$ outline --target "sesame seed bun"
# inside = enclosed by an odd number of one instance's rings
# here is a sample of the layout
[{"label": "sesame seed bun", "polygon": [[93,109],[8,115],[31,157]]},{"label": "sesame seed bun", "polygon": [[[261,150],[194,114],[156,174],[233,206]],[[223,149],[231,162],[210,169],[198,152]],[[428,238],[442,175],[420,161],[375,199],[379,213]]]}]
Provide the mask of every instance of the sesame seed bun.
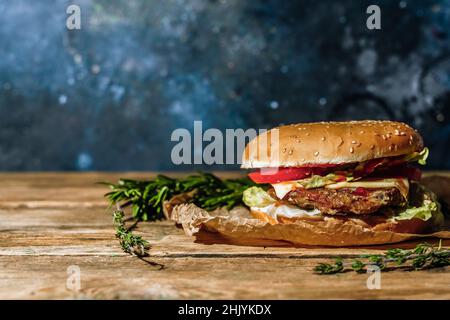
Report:
[{"label": "sesame seed bun", "polygon": [[380,121],[366,120],[364,121],[328,122],[294,124],[278,127],[261,134],[247,144],[242,157],[242,168],[298,167],[317,164],[340,164],[351,163],[386,157],[405,155],[424,149],[422,138],[419,133],[405,123],[390,121]]}]

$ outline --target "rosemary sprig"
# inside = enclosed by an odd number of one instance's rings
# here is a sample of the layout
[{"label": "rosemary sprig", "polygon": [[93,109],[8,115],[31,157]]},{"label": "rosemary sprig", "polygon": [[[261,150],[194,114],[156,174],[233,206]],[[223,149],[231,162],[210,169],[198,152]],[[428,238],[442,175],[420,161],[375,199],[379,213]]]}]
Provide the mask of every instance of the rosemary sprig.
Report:
[{"label": "rosemary sprig", "polygon": [[149,245],[147,241],[140,236],[133,234],[131,230],[125,227],[124,218],[124,211],[118,209],[113,212],[113,221],[116,231],[116,236],[119,240],[122,248],[125,252],[141,257],[146,256]]},{"label": "rosemary sprig", "polygon": [[111,191],[104,195],[109,201],[111,206],[115,205],[118,209],[113,212],[113,220],[116,231],[116,236],[119,240],[122,248],[125,252],[141,257],[146,256],[149,246],[148,242],[141,237],[133,234],[131,230],[125,227],[123,207],[131,206],[132,215],[136,222],[141,221],[151,221],[163,218],[163,203],[172,197],[184,193],[192,193],[192,197],[191,202],[206,210],[210,211],[220,207],[224,207],[231,208],[236,206],[242,204],[242,195],[245,189],[255,185],[252,181],[247,178],[222,180],[212,174],[206,173],[201,173],[180,179],[174,179],[163,175],[159,175],[153,180],[143,181],[127,179],[120,179],[117,184],[107,182],[103,183],[109,186]]},{"label": "rosemary sprig", "polygon": [[244,190],[256,184],[247,178],[222,180],[210,173],[201,173],[180,179],[175,179],[162,175],[158,175],[154,180],[144,181],[125,179],[119,180],[117,184],[105,182],[111,189],[105,196],[109,201],[111,205],[119,204],[123,207],[131,204],[133,217],[138,220],[147,221],[157,220],[163,218],[162,208],[164,201],[176,195],[193,191],[193,197],[191,202],[206,210],[210,211],[220,207],[225,207],[230,208],[242,204],[242,194]]},{"label": "rosemary sprig", "polygon": [[350,263],[344,263],[342,258],[337,258],[335,264],[321,263],[314,268],[314,272],[320,274],[333,274],[345,272],[353,270],[358,273],[366,273],[369,266],[378,266],[381,271],[390,271],[402,268],[406,268],[412,270],[422,270],[442,267],[450,265],[450,250],[442,248],[442,241],[440,241],[438,246],[436,247],[431,244],[427,243],[418,244],[414,249],[410,250],[399,249],[397,248],[388,250],[382,255],[364,255]]}]

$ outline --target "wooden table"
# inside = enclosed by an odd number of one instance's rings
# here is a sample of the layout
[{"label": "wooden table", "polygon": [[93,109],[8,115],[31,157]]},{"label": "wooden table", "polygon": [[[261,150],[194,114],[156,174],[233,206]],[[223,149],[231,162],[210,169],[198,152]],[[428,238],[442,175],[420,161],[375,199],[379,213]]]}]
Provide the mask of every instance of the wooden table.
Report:
[{"label": "wooden table", "polygon": [[[397,271],[381,274],[381,290],[368,290],[366,283],[369,274],[348,273],[326,276],[312,274],[313,266],[334,256],[350,257],[364,253],[379,253],[385,248],[376,247],[343,249],[323,248],[262,247],[215,243],[214,238],[198,239],[184,235],[183,230],[166,221],[140,224],[138,231],[151,243],[150,256],[142,260],[122,252],[115,237],[112,226],[111,213],[103,196],[106,190],[104,186],[94,184],[99,181],[116,181],[119,177],[140,178],[150,178],[152,173],[20,173],[2,173],[0,180],[0,299],[179,299],[318,299],[322,298],[345,299],[349,298],[376,299],[380,298],[437,299],[450,299],[450,268],[413,272]],[[405,243],[401,247],[411,247],[415,243]]]}]

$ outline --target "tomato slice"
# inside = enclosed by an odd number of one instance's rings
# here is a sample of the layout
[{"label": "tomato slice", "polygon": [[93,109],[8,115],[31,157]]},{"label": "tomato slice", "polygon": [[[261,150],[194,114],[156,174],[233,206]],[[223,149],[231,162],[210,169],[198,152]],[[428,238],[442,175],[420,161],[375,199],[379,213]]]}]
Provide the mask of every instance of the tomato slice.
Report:
[{"label": "tomato slice", "polygon": [[260,170],[253,172],[248,175],[255,183],[276,183],[284,181],[298,180],[307,178],[313,175],[325,175],[328,171],[326,167],[293,167],[291,168],[282,168],[274,169],[275,173],[265,174]]},{"label": "tomato slice", "polygon": [[376,177],[380,178],[395,177],[401,177],[416,181],[420,180],[421,176],[421,170],[415,167],[407,165],[402,159],[394,159],[382,158],[366,161],[353,170],[343,171],[339,165],[324,164],[324,165],[298,167],[280,168],[267,168],[264,170],[260,169],[247,175],[256,183],[267,183],[272,184],[287,181],[304,179],[316,175],[324,176],[329,173],[337,174],[336,181],[345,181],[347,175],[351,174],[355,178],[368,177]]},{"label": "tomato slice", "polygon": [[385,170],[392,167],[398,167],[406,164],[404,158],[400,157],[392,157],[390,158],[382,158],[369,160],[358,165],[353,172],[353,176],[357,177],[361,177],[369,175],[377,172],[381,170]]},{"label": "tomato slice", "polygon": [[367,197],[370,194],[368,190],[364,188],[360,187],[358,187],[351,193],[359,196]]},{"label": "tomato slice", "polygon": [[358,165],[353,172],[354,177],[360,177],[365,176],[372,173],[373,172],[379,167],[385,165],[388,160],[385,158],[379,158],[381,159],[377,159],[369,160],[365,162]]},{"label": "tomato slice", "polygon": [[422,173],[420,169],[416,167],[403,164],[402,165],[392,166],[374,173],[375,174],[369,175],[372,177],[392,177],[407,178],[410,180],[414,181],[418,181],[421,179],[421,175]]}]

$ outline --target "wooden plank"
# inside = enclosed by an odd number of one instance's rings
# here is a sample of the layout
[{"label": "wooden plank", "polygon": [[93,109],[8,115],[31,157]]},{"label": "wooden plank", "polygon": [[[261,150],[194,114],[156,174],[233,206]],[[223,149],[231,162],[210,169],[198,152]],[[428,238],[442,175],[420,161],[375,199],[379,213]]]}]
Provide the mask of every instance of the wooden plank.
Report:
[{"label": "wooden plank", "polygon": [[[0,208],[18,208],[22,207],[35,208],[68,207],[72,208],[87,207],[106,207],[106,202],[103,196],[108,190],[108,186],[97,184],[100,182],[117,182],[120,178],[137,179],[146,180],[154,177],[159,173],[151,172],[101,173],[96,172],[84,173],[53,173],[0,173],[1,188],[0,191]],[[217,174],[224,178],[232,178],[241,177],[243,174],[239,172],[222,172]],[[186,173],[174,172],[163,173],[173,177],[179,177],[186,176]]]},{"label": "wooden plank", "polygon": [[[98,182],[105,181],[116,182],[119,178],[142,179],[150,179],[158,173],[153,172],[117,173],[99,173],[93,172],[91,173],[0,173],[0,208],[12,208],[27,207],[36,208],[41,207],[45,208],[61,206],[65,207],[88,206],[86,207],[102,206],[106,203],[103,197],[104,193],[108,190],[106,186],[97,184]],[[425,178],[424,181],[431,186],[449,182],[450,172],[430,172],[424,174]],[[217,175],[223,178],[234,178],[243,176],[244,173],[238,172],[216,172]],[[189,173],[169,173],[164,174],[175,177],[185,176]],[[443,189],[441,193],[450,197],[449,193],[450,187]]]},{"label": "wooden plank", "polygon": [[[102,208],[83,208],[77,209],[71,208],[65,209],[61,208],[37,209],[21,208],[23,209],[0,209],[2,220],[0,227],[0,255],[15,255],[19,256],[34,255],[119,255],[123,254],[115,237],[111,219],[110,212]],[[285,242],[276,242],[246,241],[223,238],[216,234],[204,232],[195,237],[186,236],[181,228],[177,228],[172,222],[166,221],[139,223],[136,233],[141,235],[150,242],[151,246],[150,254],[155,257],[214,256],[297,256],[326,257],[339,255],[350,257],[368,253],[380,253],[390,247],[412,248],[417,242],[410,242],[388,246],[383,246],[343,248],[305,247],[294,247],[290,244]]]},{"label": "wooden plank", "polygon": [[[314,275],[311,270],[319,261],[318,259],[272,258],[196,258],[192,257],[176,258],[153,258],[148,260],[164,266],[152,265],[133,257],[60,257],[39,256],[23,259],[2,256],[0,260],[0,299],[18,298],[47,299],[116,299],[179,299],[313,299],[325,298],[338,299],[372,299],[376,298],[403,299],[423,298],[428,299],[450,299],[449,280],[449,268],[431,271],[382,273],[381,278],[381,290],[368,290],[366,283],[368,275],[351,273],[327,276]],[[75,292],[67,289],[66,285],[68,277],[67,269],[70,265],[80,267],[80,292]]]},{"label": "wooden plank", "polygon": [[[329,276],[314,275],[311,270],[317,263],[336,256],[353,257],[361,254],[382,252],[386,247],[381,246],[361,248],[337,248],[295,247],[283,242],[272,243],[269,248],[256,241],[245,242],[221,238],[214,234],[203,233],[196,237],[187,237],[183,231],[167,221],[140,224],[136,231],[151,242],[150,256],[146,260],[165,265],[163,269],[122,253],[112,227],[111,214],[103,197],[107,189],[95,182],[107,180],[115,181],[120,177],[143,179],[152,177],[155,173],[25,173],[1,173],[0,206],[0,298],[126,298],[191,298],[195,299],[210,298],[264,299],[269,298],[435,298],[450,299],[450,287],[449,268],[415,272],[396,272],[382,274],[382,290],[368,290],[366,286],[367,276],[351,273]],[[75,293],[66,288],[67,268],[72,264],[81,268],[81,292]],[[414,246],[414,242],[392,246],[408,248]],[[236,177],[242,173],[231,172],[224,175]]]}]

